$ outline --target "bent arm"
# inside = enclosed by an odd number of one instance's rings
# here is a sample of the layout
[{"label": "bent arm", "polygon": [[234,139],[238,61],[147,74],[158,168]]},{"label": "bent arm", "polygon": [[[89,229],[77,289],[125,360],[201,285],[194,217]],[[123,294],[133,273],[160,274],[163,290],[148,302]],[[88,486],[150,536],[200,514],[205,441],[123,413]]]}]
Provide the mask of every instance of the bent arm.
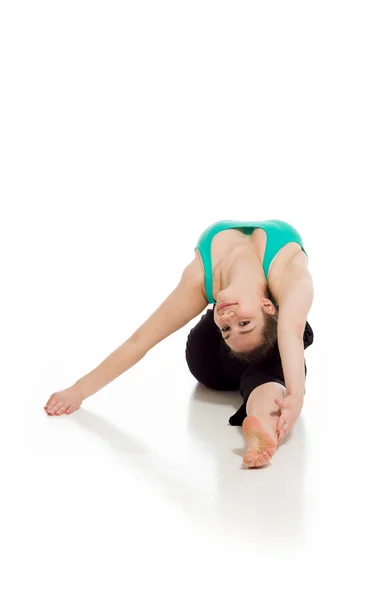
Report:
[{"label": "bent arm", "polygon": [[182,327],[204,310],[208,303],[203,294],[202,287],[196,262],[192,262],[184,270],[179,284],[158,308],[132,335],[93,370],[77,381],[74,385],[83,399],[92,395],[132,367],[144,357],[148,351],[164,339]]}]

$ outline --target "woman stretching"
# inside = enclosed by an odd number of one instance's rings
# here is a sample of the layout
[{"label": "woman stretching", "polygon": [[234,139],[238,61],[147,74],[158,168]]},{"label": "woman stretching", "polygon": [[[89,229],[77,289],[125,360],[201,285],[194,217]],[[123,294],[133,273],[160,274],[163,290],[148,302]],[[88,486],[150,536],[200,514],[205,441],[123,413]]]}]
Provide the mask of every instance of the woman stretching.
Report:
[{"label": "woman stretching", "polygon": [[53,394],[44,408],[48,416],[70,414],[79,408],[82,402],[140,361],[153,347],[203,312],[209,304],[213,304],[187,336],[186,358],[190,371],[199,382],[210,388],[220,390],[240,390],[243,400],[242,407],[229,419],[230,425],[242,425],[247,444],[244,462],[248,467],[259,467],[269,462],[283,437],[291,430],[301,411],[304,402],[306,367],[303,350],[313,343],[313,332],[307,320],[313,299],[313,283],[308,267],[308,259],[300,234],[288,223],[278,220],[260,221],[220,221],[207,228],[199,238],[192,262],[185,267],[178,285],[152,315],[120,346],[92,371],[77,381],[73,386]]}]

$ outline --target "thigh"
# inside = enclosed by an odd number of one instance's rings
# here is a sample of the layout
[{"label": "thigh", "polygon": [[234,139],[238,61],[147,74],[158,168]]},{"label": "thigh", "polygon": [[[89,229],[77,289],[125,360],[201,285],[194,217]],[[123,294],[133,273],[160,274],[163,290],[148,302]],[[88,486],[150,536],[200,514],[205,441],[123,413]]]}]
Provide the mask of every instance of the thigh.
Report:
[{"label": "thigh", "polygon": [[191,329],[187,339],[186,348],[186,360],[190,371],[197,380],[204,385],[210,388],[220,390],[239,390],[241,377],[245,367],[239,363],[236,359],[229,358],[219,330],[216,325],[213,318],[214,308],[207,310],[195,327]]}]

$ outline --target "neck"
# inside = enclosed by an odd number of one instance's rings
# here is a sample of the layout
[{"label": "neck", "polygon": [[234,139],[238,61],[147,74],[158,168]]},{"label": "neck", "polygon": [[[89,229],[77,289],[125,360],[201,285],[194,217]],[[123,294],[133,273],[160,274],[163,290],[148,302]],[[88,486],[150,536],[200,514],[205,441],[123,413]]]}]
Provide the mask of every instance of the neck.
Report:
[{"label": "neck", "polygon": [[247,293],[250,297],[264,295],[267,287],[267,283],[259,257],[251,248],[243,248],[237,254],[226,268],[225,272],[221,271],[221,290],[230,287],[236,289],[243,293]]}]

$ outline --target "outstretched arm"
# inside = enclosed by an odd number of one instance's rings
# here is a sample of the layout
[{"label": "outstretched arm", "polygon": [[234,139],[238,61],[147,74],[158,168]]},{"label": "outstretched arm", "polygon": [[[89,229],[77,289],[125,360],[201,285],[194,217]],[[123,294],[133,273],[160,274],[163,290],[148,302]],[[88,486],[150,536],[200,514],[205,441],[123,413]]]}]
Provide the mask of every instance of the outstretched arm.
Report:
[{"label": "outstretched arm", "polygon": [[[184,269],[178,285],[150,317],[133,333],[131,337],[115,350],[100,364],[93,370],[77,381],[72,387],[52,395],[45,408],[49,414],[62,414],[71,406],[79,408],[81,401],[95,393],[129,369],[142,359],[149,350],[170,335],[181,328],[205,309],[208,303],[203,294],[202,282],[199,275],[199,266],[195,260]],[[59,407],[59,412],[48,412],[53,407]]]},{"label": "outstretched arm", "polygon": [[307,318],[313,299],[313,283],[309,271],[305,268],[296,267],[290,269],[286,274],[279,298],[279,312],[277,330],[277,339],[285,381],[286,397],[275,402],[280,409],[280,417],[277,424],[278,442],[291,430],[302,409],[305,392],[305,366],[303,336]]},{"label": "outstretched arm", "polygon": [[81,392],[82,398],[86,398],[96,392],[136,364],[146,353],[160,342],[181,328],[204,310],[208,303],[202,294],[202,287],[197,277],[198,272],[196,270],[197,265],[194,261],[186,267],[178,285],[150,317],[133,333],[131,337],[112,353],[96,368],[76,383]]},{"label": "outstretched arm", "polygon": [[304,395],[305,385],[304,347],[303,340],[303,335],[294,330],[289,329],[287,330],[278,330],[278,344],[285,381],[286,393],[288,395],[296,396],[303,399]]},{"label": "outstretched arm", "polygon": [[277,404],[281,410],[281,414],[278,425],[279,441],[289,431],[298,417],[303,405],[305,386],[305,373],[303,336],[308,314],[312,304],[314,292],[312,279],[308,270],[304,268],[295,268],[288,273],[279,298],[279,313],[277,333],[280,356],[285,380],[286,396],[281,405]]},{"label": "outstretched arm", "polygon": [[305,384],[303,336],[308,314],[312,304],[314,292],[312,278],[307,268],[295,268],[286,273],[279,297],[278,338],[278,343],[285,380],[285,386],[288,394],[304,397]]}]

